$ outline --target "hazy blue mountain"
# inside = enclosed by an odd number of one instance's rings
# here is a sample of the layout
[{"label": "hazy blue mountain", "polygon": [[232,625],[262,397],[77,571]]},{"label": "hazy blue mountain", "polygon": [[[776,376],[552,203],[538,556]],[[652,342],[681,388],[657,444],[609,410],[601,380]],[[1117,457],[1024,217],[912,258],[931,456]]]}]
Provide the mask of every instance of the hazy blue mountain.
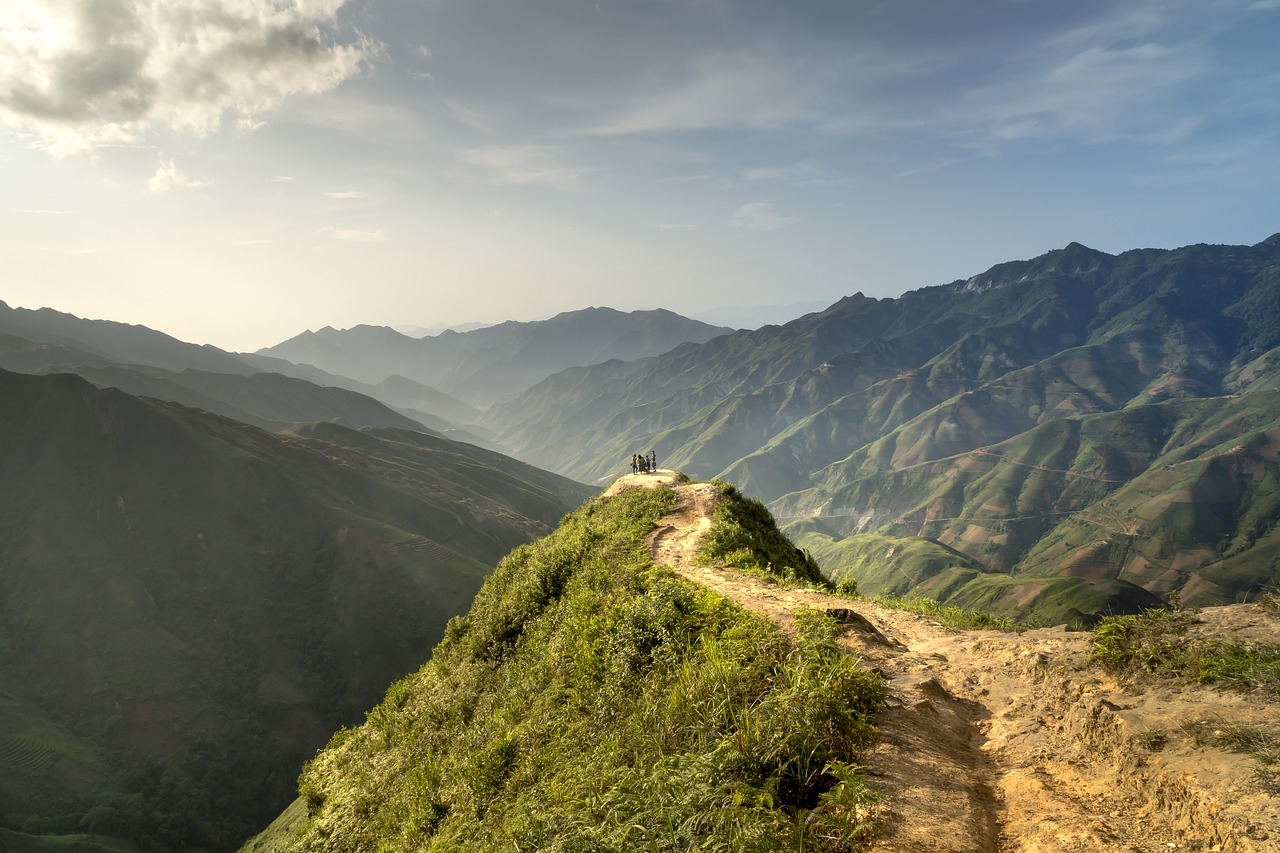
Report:
[{"label": "hazy blue mountain", "polygon": [[413,325],[393,326],[396,331],[411,337],[419,338],[437,335],[446,331],[453,331],[462,333],[488,327],[493,324],[478,322],[464,322],[466,323],[437,325],[426,327]]},{"label": "hazy blue mountain", "polygon": [[261,371],[302,379],[320,386],[342,388],[371,397],[436,431],[445,432],[456,430],[459,425],[467,425],[474,431],[485,433],[475,423],[479,416],[478,410],[455,397],[400,376],[393,376],[376,384],[370,384],[323,370],[310,364],[296,364],[285,359],[254,353],[241,353],[236,356]]},{"label": "hazy blue mountain", "polygon": [[685,318],[664,310],[623,313],[609,308],[593,308],[563,313],[545,321],[503,323],[463,333],[448,331],[419,340],[386,327],[360,326],[344,330],[329,328],[306,332],[257,353],[311,366],[373,385],[396,375],[447,393],[478,407],[514,396],[544,378],[569,367],[657,355],[687,341],[705,341],[730,331]]},{"label": "hazy blue mountain", "polygon": [[374,399],[342,388],[318,386],[306,381],[277,374],[256,373],[251,375],[192,370],[174,371],[142,365],[126,366],[70,347],[48,344],[34,344],[11,335],[0,335],[0,368],[27,373],[67,372],[79,375],[99,386],[119,388],[127,393],[180,403],[275,431],[311,421],[328,420],[353,426],[388,426],[409,429],[426,429],[428,419],[444,430],[452,427],[448,422],[428,416],[415,417],[395,411]]},{"label": "hazy blue mountain", "polygon": [[415,430],[355,430],[325,422],[278,434],[172,403],[143,399],[66,374],[35,376],[0,371],[0,674],[0,823],[17,849],[127,849],[111,839],[127,839],[147,850],[229,850],[291,800],[297,767],[340,726],[355,723],[392,681],[421,664],[451,617],[466,610],[487,569],[510,549],[551,530],[590,490],[501,455]]},{"label": "hazy blue mountain", "polygon": [[255,370],[243,361],[216,347],[191,344],[143,326],[103,320],[91,320],[46,308],[35,310],[12,308],[0,301],[0,331],[34,343],[65,346],[120,364],[153,366],[176,371],[191,369],[225,373],[251,373]]}]

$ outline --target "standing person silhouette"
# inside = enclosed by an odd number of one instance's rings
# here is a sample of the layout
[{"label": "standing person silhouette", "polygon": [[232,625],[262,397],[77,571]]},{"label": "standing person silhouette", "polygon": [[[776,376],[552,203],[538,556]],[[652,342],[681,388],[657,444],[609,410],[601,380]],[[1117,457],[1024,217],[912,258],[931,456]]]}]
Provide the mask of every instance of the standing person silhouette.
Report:
[{"label": "standing person silhouette", "polygon": [[633,453],[631,459],[631,466],[633,475],[638,473],[639,465],[638,455]]},{"label": "standing person silhouette", "polygon": [[649,453],[650,470],[656,473],[657,469],[656,451],[652,450]]}]

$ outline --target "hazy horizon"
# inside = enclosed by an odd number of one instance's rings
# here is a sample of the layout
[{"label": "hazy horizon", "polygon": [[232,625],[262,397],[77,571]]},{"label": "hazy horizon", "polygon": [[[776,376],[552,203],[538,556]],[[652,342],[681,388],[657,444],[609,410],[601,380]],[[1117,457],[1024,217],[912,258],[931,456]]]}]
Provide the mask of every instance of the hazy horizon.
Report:
[{"label": "hazy horizon", "polygon": [[1071,5],[992,0],[922,5],[710,0],[674,5],[547,0],[536,4],[392,0],[96,0],[83,4],[27,0],[0,9],[0,252],[8,304],[146,325],[186,340],[244,352],[326,325],[432,326],[542,318],[594,304],[630,311],[661,306],[690,317],[717,307],[835,301],[858,290],[880,298],[947,282],[1077,242],[1110,253],[1202,243],[1254,244],[1279,230],[1274,34],[1280,31],[1280,0],[1101,0]]}]

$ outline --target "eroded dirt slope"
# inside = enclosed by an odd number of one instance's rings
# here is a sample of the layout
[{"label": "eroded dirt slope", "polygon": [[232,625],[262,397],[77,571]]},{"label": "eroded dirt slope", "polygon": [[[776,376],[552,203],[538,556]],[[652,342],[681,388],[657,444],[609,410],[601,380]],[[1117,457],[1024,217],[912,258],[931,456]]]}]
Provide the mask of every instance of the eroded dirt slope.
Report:
[{"label": "eroded dirt slope", "polygon": [[[883,740],[867,758],[868,772],[885,797],[880,816],[882,830],[870,850],[930,853],[1067,853],[1190,850],[1280,853],[1280,783],[1252,757],[1206,745],[1203,735],[1236,723],[1280,729],[1280,707],[1272,697],[1168,685],[1139,687],[1118,683],[1088,662],[1091,634],[1046,628],[1017,635],[991,631],[949,632],[930,620],[868,602],[779,587],[726,569],[695,566],[692,559],[719,492],[709,484],[676,485],[676,472],[622,477],[610,490],[664,483],[676,487],[682,502],[653,535],[652,550],[656,561],[791,630],[798,608],[829,610],[845,624],[842,642],[888,678],[891,698],[880,719]],[[1196,631],[1276,641],[1280,620],[1255,604],[1202,610]]]}]

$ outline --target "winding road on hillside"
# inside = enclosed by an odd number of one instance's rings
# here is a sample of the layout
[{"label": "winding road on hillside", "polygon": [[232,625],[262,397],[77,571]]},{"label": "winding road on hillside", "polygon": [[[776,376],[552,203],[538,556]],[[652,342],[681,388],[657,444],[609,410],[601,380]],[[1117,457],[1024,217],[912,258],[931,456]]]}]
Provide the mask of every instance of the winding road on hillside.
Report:
[{"label": "winding road on hillside", "polygon": [[[948,631],[932,620],[865,601],[782,587],[729,569],[695,566],[694,556],[720,493],[713,484],[679,484],[677,471],[623,476],[606,491],[663,484],[675,488],[681,502],[650,537],[654,561],[774,621],[785,632],[792,632],[795,612],[808,607],[827,611],[843,622],[842,644],[887,677],[890,696],[878,719],[882,740],[863,760],[871,781],[885,796],[879,808],[880,835],[867,849],[887,853],[1060,853],[1188,851],[1280,852],[1280,775],[1247,755],[1225,751],[1203,742],[1215,729],[1240,723],[1280,732],[1280,705],[1273,696],[1251,696],[1196,687],[1122,685],[1088,662],[1092,635],[1055,628],[1014,634],[992,631]],[[1256,604],[1202,610],[1196,631],[1271,642],[1280,634],[1280,619]]]}]

